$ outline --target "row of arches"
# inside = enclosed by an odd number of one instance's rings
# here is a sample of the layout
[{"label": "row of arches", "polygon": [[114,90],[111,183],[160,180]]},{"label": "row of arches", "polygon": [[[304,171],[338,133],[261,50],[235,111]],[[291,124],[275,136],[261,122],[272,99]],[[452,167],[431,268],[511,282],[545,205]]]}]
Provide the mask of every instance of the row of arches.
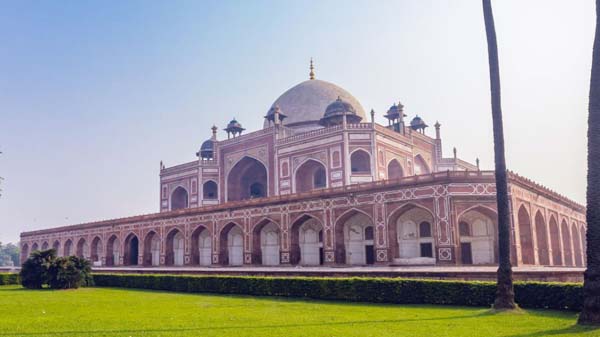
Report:
[{"label": "row of arches", "polygon": [[573,266],[581,267],[585,266],[585,254],[586,250],[585,227],[576,223],[569,224],[565,218],[561,221],[560,226],[554,215],[550,215],[550,220],[547,222],[541,211],[538,210],[532,220],[529,212],[524,205],[521,205],[517,214],[517,219],[519,232],[521,259],[523,264],[531,265],[536,264],[544,265]]},{"label": "row of arches", "polygon": [[[270,219],[265,219],[253,227],[250,233],[245,233],[241,226],[233,222],[229,223],[214,235],[207,226],[200,225],[187,238],[181,230],[173,229],[162,237],[157,231],[151,230],[141,237],[134,233],[127,234],[121,242],[117,235],[110,235],[104,244],[99,237],[94,237],[90,244],[82,237],[74,244],[71,239],[66,240],[61,248],[59,241],[54,243],[56,249],[64,255],[74,254],[98,262],[103,260],[107,266],[123,265],[166,266],[196,265],[207,266],[213,264],[231,265],[235,266],[249,263],[267,265],[280,265],[282,258],[282,233],[278,224]],[[390,219],[390,224],[386,234],[380,233],[389,237],[392,258],[404,263],[434,264],[436,259],[434,219],[432,213],[425,208],[414,205],[407,205],[396,212]],[[374,264],[376,260],[375,251],[376,230],[370,215],[358,210],[350,210],[339,217],[330,236],[334,243],[335,263],[362,265]],[[290,247],[284,247],[289,257],[289,263],[296,265],[321,265],[325,262],[324,241],[324,228],[319,218],[306,214],[296,219],[290,227]],[[470,263],[491,263],[493,259],[493,231],[486,227],[483,231],[479,222],[474,222],[473,228],[461,232],[468,242],[475,242],[476,256]],[[480,251],[486,251],[487,257],[479,257]],[[488,246],[480,244],[483,235]],[[491,220],[481,222],[491,226]],[[30,248],[38,249],[37,243]]]}]

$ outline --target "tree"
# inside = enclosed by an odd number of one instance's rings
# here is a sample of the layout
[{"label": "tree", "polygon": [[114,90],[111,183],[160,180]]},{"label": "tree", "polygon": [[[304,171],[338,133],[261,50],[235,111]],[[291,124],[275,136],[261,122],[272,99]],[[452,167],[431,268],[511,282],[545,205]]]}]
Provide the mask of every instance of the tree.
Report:
[{"label": "tree", "polygon": [[0,266],[17,266],[19,263],[19,247],[11,243],[4,245],[0,241]]},{"label": "tree", "polygon": [[587,244],[587,268],[584,274],[584,297],[583,310],[578,319],[578,323],[584,325],[600,325],[600,129],[600,27],[599,23],[600,11],[600,0],[596,0],[596,27],[593,48],[588,113],[588,154],[587,191],[587,207],[586,212],[587,232],[586,236]]},{"label": "tree", "polygon": [[28,259],[24,262],[20,273],[21,283],[24,287],[32,289],[41,289],[44,285],[48,285],[51,289],[66,289],[77,288],[81,286],[88,286],[93,285],[93,281],[91,273],[91,265],[88,260],[74,256],[62,257],[56,257],[56,252],[53,248],[48,250],[38,251],[32,252]]},{"label": "tree", "polygon": [[515,309],[512,269],[510,258],[510,230],[509,205],[505,157],[501,103],[500,77],[497,45],[493,14],[491,4],[491,0],[482,0],[484,18],[487,40],[490,77],[491,98],[493,129],[495,161],[495,171],[498,217],[498,235],[499,257],[499,267],[497,273],[497,283],[496,298],[494,304],[494,308],[499,309]]},{"label": "tree", "polygon": [[21,284],[25,287],[31,289],[41,289],[47,282],[49,276],[48,272],[53,262],[56,258],[56,252],[53,248],[49,250],[37,251],[33,251],[27,260],[23,264],[20,273]]}]

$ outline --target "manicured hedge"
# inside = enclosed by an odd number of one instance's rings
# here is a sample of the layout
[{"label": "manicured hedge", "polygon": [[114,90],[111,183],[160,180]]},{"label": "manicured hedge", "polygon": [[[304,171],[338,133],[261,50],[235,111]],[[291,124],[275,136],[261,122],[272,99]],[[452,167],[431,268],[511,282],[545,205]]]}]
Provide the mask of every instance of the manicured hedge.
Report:
[{"label": "manicured hedge", "polygon": [[[282,296],[329,300],[357,301],[379,303],[414,304],[433,304],[471,306],[489,306],[493,303],[495,291],[495,282],[459,281],[446,281],[390,278],[337,278],[289,277],[224,276],[161,275],[141,274],[94,274],[95,286],[134,288],[200,293],[239,294],[259,296]],[[580,284],[561,283],[517,282],[515,286],[516,301],[524,308],[546,308],[564,310],[580,310],[582,303],[582,288]]]},{"label": "manicured hedge", "polygon": [[19,277],[20,276],[16,273],[0,273],[0,285],[13,285],[20,284]]}]

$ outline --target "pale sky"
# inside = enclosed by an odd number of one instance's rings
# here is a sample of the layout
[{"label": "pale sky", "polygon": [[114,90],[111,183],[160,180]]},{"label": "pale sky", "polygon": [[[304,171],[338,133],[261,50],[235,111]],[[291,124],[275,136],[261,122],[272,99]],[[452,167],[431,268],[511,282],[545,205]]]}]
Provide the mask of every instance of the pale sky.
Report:
[{"label": "pale sky", "polygon": [[[194,160],[201,142],[209,137],[213,122],[221,128],[234,116],[250,131],[261,128],[266,110],[283,91],[308,78],[308,60],[315,57],[317,78],[336,83],[354,95],[367,110],[376,109],[378,121],[393,102],[401,100],[410,119],[417,113],[431,125],[440,120],[445,155],[450,157],[456,145],[459,157],[472,162],[479,156],[483,170],[494,168],[487,52],[480,0],[339,1],[1,1],[0,6],[0,147],[0,176],[4,177],[0,202],[0,242],[16,242],[23,231],[159,211],[159,160],[170,166]],[[493,0],[499,48],[507,162],[507,167],[579,202],[585,203],[586,123],[594,24],[594,0]]]}]

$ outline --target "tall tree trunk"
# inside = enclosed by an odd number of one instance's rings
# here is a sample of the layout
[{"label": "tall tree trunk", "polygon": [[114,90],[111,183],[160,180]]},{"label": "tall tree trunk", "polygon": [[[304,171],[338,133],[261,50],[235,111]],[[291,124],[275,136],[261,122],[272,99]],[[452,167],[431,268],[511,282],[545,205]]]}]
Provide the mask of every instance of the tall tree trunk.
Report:
[{"label": "tall tree trunk", "polygon": [[488,48],[492,113],[495,160],[495,170],[498,216],[498,225],[499,267],[497,274],[497,285],[496,298],[494,304],[494,308],[499,309],[513,309],[517,306],[514,301],[513,279],[511,262],[510,261],[510,221],[507,176],[505,158],[501,101],[500,78],[496,36],[493,16],[491,4],[491,0],[482,0],[484,18]]},{"label": "tall tree trunk", "polygon": [[596,28],[593,49],[591,79],[590,84],[588,126],[588,155],[587,192],[587,208],[586,212],[587,232],[586,236],[587,242],[587,269],[584,275],[584,297],[583,310],[579,317],[578,323],[588,325],[600,325],[600,27],[599,23],[600,11],[600,0],[596,0]]}]

